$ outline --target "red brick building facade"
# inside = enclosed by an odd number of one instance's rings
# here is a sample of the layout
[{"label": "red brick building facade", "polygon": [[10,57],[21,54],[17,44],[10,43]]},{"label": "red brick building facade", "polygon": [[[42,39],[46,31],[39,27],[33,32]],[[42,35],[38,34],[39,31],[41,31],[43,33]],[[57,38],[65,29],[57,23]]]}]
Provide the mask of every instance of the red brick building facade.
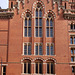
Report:
[{"label": "red brick building facade", "polygon": [[9,0],[9,9],[0,9],[0,65],[1,63],[0,70],[1,75],[74,75],[75,73],[75,0]]}]

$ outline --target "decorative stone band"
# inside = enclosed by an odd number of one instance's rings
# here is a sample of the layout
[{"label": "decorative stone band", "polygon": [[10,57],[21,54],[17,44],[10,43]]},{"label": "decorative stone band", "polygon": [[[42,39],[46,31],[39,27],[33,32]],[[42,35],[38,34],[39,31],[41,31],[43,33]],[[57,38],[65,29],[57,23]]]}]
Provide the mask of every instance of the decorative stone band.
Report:
[{"label": "decorative stone band", "polygon": [[9,18],[9,19],[13,17],[14,13],[13,10],[9,9],[0,9],[0,19],[5,19]]}]

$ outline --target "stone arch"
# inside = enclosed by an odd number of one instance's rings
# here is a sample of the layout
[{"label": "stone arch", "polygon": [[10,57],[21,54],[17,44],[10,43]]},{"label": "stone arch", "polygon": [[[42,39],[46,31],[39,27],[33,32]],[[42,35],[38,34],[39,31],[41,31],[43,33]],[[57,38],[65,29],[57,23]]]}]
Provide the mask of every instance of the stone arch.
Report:
[{"label": "stone arch", "polygon": [[36,60],[40,60],[44,62],[44,60],[45,59],[41,58],[38,57],[33,60],[35,63]]},{"label": "stone arch", "polygon": [[22,58],[21,61],[22,63],[24,60],[28,60],[32,61],[32,59],[28,57],[24,57],[26,58]]},{"label": "stone arch", "polygon": [[56,63],[56,59],[55,59],[51,57],[52,58],[47,58],[45,61],[51,60],[55,62],[53,63]]},{"label": "stone arch", "polygon": [[25,19],[27,13],[29,13],[32,17],[32,14],[30,10],[28,9],[22,13],[21,17],[24,19]]},{"label": "stone arch", "polygon": [[53,17],[53,18],[57,18],[56,17],[55,13],[51,10],[49,10],[45,13],[44,17],[48,17],[46,16],[50,13]]},{"label": "stone arch", "polygon": [[40,0],[37,1],[33,3],[33,8],[36,8],[37,3],[40,3],[42,6],[43,9],[45,7],[43,2]]}]

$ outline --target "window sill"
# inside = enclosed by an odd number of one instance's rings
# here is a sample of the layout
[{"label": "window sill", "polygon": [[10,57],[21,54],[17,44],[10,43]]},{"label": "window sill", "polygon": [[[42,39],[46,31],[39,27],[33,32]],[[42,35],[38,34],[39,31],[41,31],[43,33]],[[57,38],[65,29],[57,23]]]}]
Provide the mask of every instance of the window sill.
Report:
[{"label": "window sill", "polygon": [[75,32],[75,30],[69,30],[69,32]]},{"label": "window sill", "polygon": [[32,74],[25,73],[20,74],[23,75],[30,75]]},{"label": "window sill", "polygon": [[69,44],[69,46],[75,48],[75,44]]},{"label": "window sill", "polygon": [[70,62],[70,64],[75,64],[75,62]]},{"label": "window sill", "polygon": [[30,54],[32,55],[26,55],[22,54],[22,56],[57,56],[55,55],[36,55]]},{"label": "window sill", "polygon": [[[38,74],[41,75],[57,75],[55,74]],[[31,74],[27,74],[23,73],[20,75],[33,75]],[[32,74],[35,75],[39,75],[37,74]]]},{"label": "window sill", "polygon": [[55,74],[44,74],[47,75],[57,75]]}]

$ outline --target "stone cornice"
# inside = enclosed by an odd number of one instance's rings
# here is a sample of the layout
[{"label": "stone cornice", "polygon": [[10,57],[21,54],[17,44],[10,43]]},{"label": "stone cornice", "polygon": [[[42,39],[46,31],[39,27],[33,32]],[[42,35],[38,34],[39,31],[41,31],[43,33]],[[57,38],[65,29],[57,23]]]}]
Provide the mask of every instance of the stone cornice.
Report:
[{"label": "stone cornice", "polygon": [[73,10],[67,9],[69,10],[64,10],[64,16],[63,14],[64,18],[64,19],[73,20],[75,20],[75,10]]},{"label": "stone cornice", "polygon": [[0,19],[9,19],[13,17],[14,13],[11,9],[0,9]]}]

